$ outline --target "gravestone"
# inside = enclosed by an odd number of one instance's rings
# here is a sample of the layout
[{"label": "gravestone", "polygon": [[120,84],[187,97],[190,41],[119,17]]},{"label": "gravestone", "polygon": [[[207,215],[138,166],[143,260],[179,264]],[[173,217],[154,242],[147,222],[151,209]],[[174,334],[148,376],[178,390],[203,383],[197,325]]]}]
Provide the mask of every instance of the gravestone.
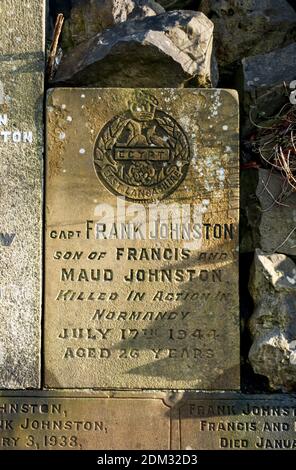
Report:
[{"label": "gravestone", "polygon": [[295,427],[296,405],[295,397],[291,395],[251,395],[231,393],[223,396],[214,394],[200,394],[200,396],[188,396],[180,401],[172,410],[172,445],[174,449],[223,450],[287,450],[296,449],[296,432]]},{"label": "gravestone", "polygon": [[45,386],[52,388],[90,388],[135,389],[140,388],[165,389],[178,388],[218,390],[239,388],[239,326],[237,253],[239,192],[238,183],[238,101],[235,91],[200,89],[68,89],[50,90],[47,103],[46,259],[45,298]]},{"label": "gravestone", "polygon": [[296,401],[295,396],[271,395],[246,395],[234,392],[228,393],[209,393],[191,392],[183,393],[142,391],[138,392],[112,392],[112,398],[107,392],[65,391],[22,392],[22,397],[16,392],[0,395],[0,450],[117,450],[121,449],[180,450],[288,450],[296,448],[296,433],[295,429]]},{"label": "gravestone", "polygon": [[78,391],[74,394],[55,391],[44,393],[34,391],[18,396],[0,396],[0,423],[1,427],[0,442],[0,450],[85,450],[92,449],[97,450],[106,449],[110,450],[129,449],[159,449],[165,450],[170,448],[170,424],[169,409],[163,400],[163,396],[144,393],[135,396],[131,395],[116,394],[111,398],[98,393],[82,393]]},{"label": "gravestone", "polygon": [[0,199],[0,370],[0,388],[25,388],[38,387],[40,383],[41,276],[41,223],[42,201],[41,189],[43,138],[43,96],[45,37],[44,27],[45,19],[45,1],[2,0],[0,6],[1,28],[0,61],[0,152],[1,156],[0,169],[1,180]]}]

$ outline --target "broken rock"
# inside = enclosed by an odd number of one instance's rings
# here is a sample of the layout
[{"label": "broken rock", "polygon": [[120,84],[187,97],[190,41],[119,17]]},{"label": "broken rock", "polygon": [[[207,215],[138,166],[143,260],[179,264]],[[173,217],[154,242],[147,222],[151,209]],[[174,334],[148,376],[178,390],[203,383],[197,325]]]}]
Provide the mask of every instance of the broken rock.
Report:
[{"label": "broken rock", "polygon": [[62,47],[65,51],[70,49],[104,30],[129,19],[142,19],[148,16],[152,16],[166,12],[160,4],[152,0],[73,0],[69,18],[65,22],[63,33]]},{"label": "broken rock", "polygon": [[296,23],[296,13],[286,0],[246,0],[242,1],[232,0],[202,0],[200,10],[210,17],[215,26],[215,43],[217,58],[219,65],[224,66],[229,65],[248,56],[270,52],[274,49],[282,47],[295,41],[296,37],[295,29]]},{"label": "broken rock", "polygon": [[296,256],[296,194],[289,185],[284,177],[278,172],[265,169],[253,170],[242,171],[242,209],[241,226],[242,224],[240,250],[242,252],[252,252],[256,248],[260,248],[266,252],[276,252]]},{"label": "broken rock", "polygon": [[255,373],[266,376],[272,389],[285,391],[296,390],[296,264],[284,254],[274,254],[268,255],[260,250],[256,250],[249,288],[255,304],[255,310],[250,320],[249,325],[253,341],[249,354],[250,361]]},{"label": "broken rock", "polygon": [[127,21],[108,29],[76,47],[63,59],[59,67],[54,81],[55,85],[114,87],[185,87],[190,81],[195,87],[215,86],[217,78],[216,72],[212,74],[213,66],[212,54],[213,24],[206,16],[199,12],[185,11],[176,11],[139,20]]}]

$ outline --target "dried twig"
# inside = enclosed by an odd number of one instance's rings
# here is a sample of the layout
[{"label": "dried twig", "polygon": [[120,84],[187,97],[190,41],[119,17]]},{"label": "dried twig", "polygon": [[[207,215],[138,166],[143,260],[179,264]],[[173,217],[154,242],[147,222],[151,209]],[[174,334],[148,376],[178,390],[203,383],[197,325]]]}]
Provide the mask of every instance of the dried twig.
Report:
[{"label": "dried twig", "polygon": [[272,201],[271,205],[266,208],[262,209],[261,208],[261,212],[267,212],[272,209],[275,205],[286,207],[290,206],[281,202],[283,197],[286,196],[285,185],[285,183],[283,186],[279,195],[275,196],[269,189],[268,185],[271,178],[272,173],[272,169],[271,168],[267,181],[261,180],[262,186],[263,186],[261,192],[257,195],[259,196],[265,191],[268,193],[272,200]]},{"label": "dried twig", "polygon": [[263,163],[269,168],[273,168],[281,173],[287,183],[283,196],[285,196],[288,189],[296,191],[296,148],[294,135],[296,130],[296,106],[285,104],[275,116],[271,117],[261,125],[257,124],[252,120],[253,125],[258,129],[256,133],[252,137],[253,150],[258,153]]},{"label": "dried twig", "polygon": [[64,15],[62,14],[58,14],[55,25],[52,42],[49,54],[46,73],[48,80],[52,80],[55,70],[55,61],[57,54],[59,40],[62,30],[64,22]]},{"label": "dried twig", "polygon": [[286,237],[282,243],[273,250],[273,253],[277,252],[290,238],[295,231],[296,229],[296,227],[294,227]]}]

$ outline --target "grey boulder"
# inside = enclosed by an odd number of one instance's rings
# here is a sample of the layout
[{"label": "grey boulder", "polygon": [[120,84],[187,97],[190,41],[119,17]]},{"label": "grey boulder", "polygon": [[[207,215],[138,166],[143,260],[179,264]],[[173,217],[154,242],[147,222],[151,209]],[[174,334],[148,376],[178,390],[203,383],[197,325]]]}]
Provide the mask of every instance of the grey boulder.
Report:
[{"label": "grey boulder", "polygon": [[202,0],[200,10],[209,15],[215,26],[214,39],[218,63],[222,66],[227,66],[248,56],[269,52],[276,48],[279,48],[295,41],[296,37],[296,13],[286,0],[246,0],[242,1],[234,0]]},{"label": "grey boulder", "polygon": [[197,7],[198,1],[199,0],[158,0],[158,4],[159,3],[165,8],[170,10],[175,9],[185,9],[190,8],[190,9],[195,7],[195,4]]},{"label": "grey boulder", "polygon": [[70,49],[104,30],[129,19],[141,19],[149,16],[153,16],[165,12],[164,8],[154,0],[72,0],[72,5],[69,18],[65,22],[63,30],[62,45],[64,50]]},{"label": "grey boulder", "polygon": [[276,252],[296,256],[296,194],[279,172],[263,169],[253,170],[245,170],[242,174],[241,185],[242,189],[241,200],[242,213],[241,222],[241,235],[240,252],[252,252],[256,248],[260,248],[266,252]]},{"label": "grey boulder", "polygon": [[276,390],[289,391],[296,390],[296,264],[284,254],[277,254],[267,255],[257,249],[255,256],[250,282],[250,291],[255,304],[255,309],[249,323],[250,332],[253,338],[253,343],[249,352],[249,359],[255,373],[268,377],[270,388]]},{"label": "grey boulder", "polygon": [[[263,118],[275,114],[287,101],[287,90],[290,84],[296,77],[296,42],[283,48],[264,54],[256,55],[242,59],[242,75],[243,79],[240,85],[244,111],[246,115],[246,120],[243,133],[247,133],[252,127],[252,121],[257,123]],[[251,122],[247,117],[251,111]]]},{"label": "grey boulder", "polygon": [[102,33],[81,44],[67,54],[61,62],[54,80],[54,86],[59,85],[113,87],[181,87],[186,86],[190,83],[197,87],[215,86],[217,79],[212,56],[213,24],[206,16],[199,12],[177,11],[151,17],[140,20],[126,21],[106,30]]}]

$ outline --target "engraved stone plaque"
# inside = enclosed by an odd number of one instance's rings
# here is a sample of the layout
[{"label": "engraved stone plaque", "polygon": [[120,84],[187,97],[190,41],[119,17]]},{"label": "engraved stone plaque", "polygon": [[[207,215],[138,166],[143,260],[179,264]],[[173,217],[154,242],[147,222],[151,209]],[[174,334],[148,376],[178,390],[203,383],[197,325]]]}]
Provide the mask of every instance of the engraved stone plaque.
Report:
[{"label": "engraved stone plaque", "polygon": [[238,175],[238,101],[235,91],[199,89],[76,89],[53,89],[48,94],[47,112],[46,244],[45,317],[45,386],[50,387],[86,387],[135,389],[140,388],[168,389],[173,388],[204,389],[237,389],[239,385],[239,328],[237,251],[239,190]]},{"label": "engraved stone plaque", "polygon": [[170,443],[170,423],[168,409],[161,398],[117,397],[80,396],[72,397],[53,392],[48,397],[43,391],[42,395],[30,394],[23,396],[0,396],[0,450],[60,450],[117,449],[169,449]]},{"label": "engraved stone plaque", "polygon": [[172,411],[173,419],[173,448],[178,449],[221,450],[283,450],[296,449],[296,398],[291,395],[250,395],[233,394],[227,398],[205,396],[199,399],[184,398]]},{"label": "engraved stone plaque", "polygon": [[296,406],[295,396],[271,395],[245,395],[237,393],[227,394],[225,398],[214,394],[198,393],[198,398],[190,393],[184,395],[179,401],[177,395],[171,397],[163,392],[116,392],[111,393],[78,391],[74,392],[43,391],[14,393],[9,396],[5,394],[0,397],[0,450],[82,450],[101,449],[118,450],[122,449],[195,450],[287,450],[296,448],[296,432],[295,428]]},{"label": "engraved stone plaque", "polygon": [[1,30],[0,53],[0,175],[1,182],[0,193],[0,388],[28,388],[40,386],[41,286],[41,248],[42,204],[41,186],[42,182],[43,134],[43,92],[45,53],[45,1],[1,0],[0,5]]}]

